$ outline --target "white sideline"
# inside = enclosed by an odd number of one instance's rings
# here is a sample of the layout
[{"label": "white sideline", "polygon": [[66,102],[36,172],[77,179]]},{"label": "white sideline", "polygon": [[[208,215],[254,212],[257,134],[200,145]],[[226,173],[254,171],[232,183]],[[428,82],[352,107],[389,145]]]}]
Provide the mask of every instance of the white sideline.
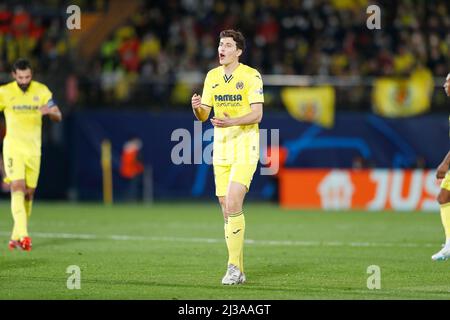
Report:
[{"label": "white sideline", "polygon": [[[69,239],[90,240],[105,240],[128,241],[156,241],[179,242],[210,243],[220,243],[224,242],[224,239],[203,238],[189,237],[165,237],[141,236],[119,235],[106,235],[86,234],[64,233],[54,233],[32,232],[31,237],[42,238]],[[329,241],[306,241],[284,240],[259,240],[247,239],[244,243],[251,245],[263,245],[286,246],[324,246],[328,247],[339,246],[362,247],[436,247],[436,243],[397,243],[375,242],[351,242]],[[10,232],[0,231],[0,236],[10,236]]]}]

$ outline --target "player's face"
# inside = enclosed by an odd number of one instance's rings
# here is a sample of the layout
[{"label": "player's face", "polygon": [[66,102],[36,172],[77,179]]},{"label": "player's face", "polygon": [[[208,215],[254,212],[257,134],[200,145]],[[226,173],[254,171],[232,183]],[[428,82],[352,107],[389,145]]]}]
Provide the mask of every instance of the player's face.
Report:
[{"label": "player's face", "polygon": [[444,84],[444,89],[446,93],[447,96],[450,96],[450,73],[449,73],[446,78],[446,80]]},{"label": "player's face", "polygon": [[27,69],[23,70],[17,69],[15,73],[14,71],[12,74],[18,85],[23,91],[26,91],[28,88],[32,79],[32,73],[30,69]]},{"label": "player's face", "polygon": [[238,60],[238,59],[242,52],[242,50],[237,48],[236,43],[231,37],[220,38],[219,46],[218,49],[219,61],[221,65],[228,65]]}]

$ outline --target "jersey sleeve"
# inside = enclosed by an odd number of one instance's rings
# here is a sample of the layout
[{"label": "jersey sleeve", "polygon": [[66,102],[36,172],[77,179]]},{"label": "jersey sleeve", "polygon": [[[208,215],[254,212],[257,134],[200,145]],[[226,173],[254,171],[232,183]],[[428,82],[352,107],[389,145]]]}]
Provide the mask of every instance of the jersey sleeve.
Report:
[{"label": "jersey sleeve", "polygon": [[213,107],[213,103],[212,84],[212,77],[211,72],[208,72],[208,73],[205,79],[203,89],[201,103],[204,105],[211,107]]},{"label": "jersey sleeve", "polygon": [[264,103],[263,84],[262,78],[259,72],[255,70],[255,72],[251,73],[249,79],[249,85],[248,98],[249,104],[260,103]]},{"label": "jersey sleeve", "polygon": [[52,107],[56,106],[56,104],[53,98],[52,92],[47,88],[49,87],[44,86],[42,90],[43,91],[42,98],[42,104],[46,104],[49,106],[47,107]]}]

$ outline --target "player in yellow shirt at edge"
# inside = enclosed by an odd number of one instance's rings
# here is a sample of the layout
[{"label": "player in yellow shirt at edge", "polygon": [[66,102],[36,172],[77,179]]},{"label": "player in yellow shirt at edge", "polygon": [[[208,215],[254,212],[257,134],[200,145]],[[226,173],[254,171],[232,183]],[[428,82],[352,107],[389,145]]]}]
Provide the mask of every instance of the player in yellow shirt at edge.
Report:
[{"label": "player in yellow shirt at edge", "polygon": [[222,284],[227,285],[240,284],[246,281],[244,272],[243,255],[245,224],[243,209],[244,198],[249,189],[251,181],[259,160],[259,129],[258,124],[262,120],[264,99],[262,78],[258,71],[238,61],[245,48],[245,39],[241,32],[230,30],[225,30],[220,33],[218,52],[220,66],[209,71],[205,79],[202,96],[194,94],[191,100],[193,111],[197,119],[203,122],[208,120],[211,110],[214,109],[214,115],[211,120],[214,127],[213,162],[216,192],[222,211],[224,219],[225,238],[228,251],[228,261],[226,273],[222,280]]},{"label": "player in yellow shirt at edge", "polygon": [[12,75],[15,80],[0,87],[0,111],[4,112],[6,123],[6,134],[3,144],[3,157],[6,175],[5,181],[10,184],[11,198],[11,209],[14,221],[14,225],[9,246],[9,250],[19,249],[31,251],[32,243],[28,233],[28,221],[31,214],[33,197],[37,184],[40,170],[42,117],[48,115],[51,120],[59,122],[62,118],[62,114],[52,98],[52,94],[44,84],[32,80],[32,71],[31,64],[26,59],[19,59],[13,64]]},{"label": "player in yellow shirt at edge", "polygon": [[[441,218],[442,224],[444,228],[446,239],[445,243],[442,249],[438,252],[432,256],[432,260],[437,261],[442,260],[446,260],[450,258],[450,174],[449,170],[450,160],[450,151],[449,151],[438,167],[436,171],[436,175],[437,179],[442,179],[440,187],[440,192],[437,199],[440,206]],[[444,90],[447,96],[450,96],[450,72],[445,79]],[[450,124],[450,117],[449,122]]]}]

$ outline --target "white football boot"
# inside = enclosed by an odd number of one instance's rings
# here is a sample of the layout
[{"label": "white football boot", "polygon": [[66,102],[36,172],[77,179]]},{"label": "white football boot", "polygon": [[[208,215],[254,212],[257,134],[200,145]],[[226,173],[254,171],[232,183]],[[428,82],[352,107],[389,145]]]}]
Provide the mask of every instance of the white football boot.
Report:
[{"label": "white football boot", "polygon": [[245,273],[241,273],[240,282],[242,284],[246,282],[246,278]]},{"label": "white football boot", "polygon": [[232,285],[239,284],[245,282],[245,275],[240,271],[238,267],[232,264],[229,264],[225,275],[222,280],[222,284],[225,285]]},{"label": "white football boot", "polygon": [[431,257],[433,261],[440,261],[447,260],[449,257],[450,259],[450,244],[447,243],[442,249]]}]

